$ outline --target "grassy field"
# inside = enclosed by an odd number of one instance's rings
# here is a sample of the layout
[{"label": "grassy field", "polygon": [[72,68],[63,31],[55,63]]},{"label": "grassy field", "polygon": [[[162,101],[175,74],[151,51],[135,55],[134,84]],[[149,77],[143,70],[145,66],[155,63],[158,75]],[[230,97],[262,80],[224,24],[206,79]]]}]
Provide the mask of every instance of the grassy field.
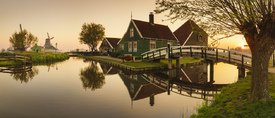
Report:
[{"label": "grassy field", "polygon": [[192,115],[191,118],[274,118],[275,116],[275,99],[274,101],[275,95],[275,87],[274,74],[269,74],[270,84],[270,95],[274,99],[266,103],[260,102],[252,102],[248,101],[248,97],[250,88],[251,79],[251,75],[249,75],[245,78],[240,79],[239,81],[226,87],[222,89],[221,94],[219,94],[215,96],[215,100],[213,102],[210,106],[203,105],[202,107],[198,109],[198,114],[196,115]]},{"label": "grassy field", "polygon": [[60,61],[65,60],[69,58],[69,55],[62,53],[56,53],[56,54],[51,52],[43,53],[37,53],[29,52],[25,52],[23,53],[18,53],[21,55],[31,55],[32,57],[32,62],[35,63],[50,63]]},{"label": "grassy field", "polygon": [[[50,52],[44,53],[28,52],[25,52],[21,53],[17,53],[15,54],[24,55],[30,55],[32,58],[32,63],[35,64],[42,64],[51,63],[59,61],[65,60],[69,58],[69,55],[62,53],[55,53],[57,54]],[[22,62],[18,61],[1,61],[0,64],[1,67],[10,66],[17,66],[22,65]],[[9,53],[0,53],[0,55],[9,55]]]}]

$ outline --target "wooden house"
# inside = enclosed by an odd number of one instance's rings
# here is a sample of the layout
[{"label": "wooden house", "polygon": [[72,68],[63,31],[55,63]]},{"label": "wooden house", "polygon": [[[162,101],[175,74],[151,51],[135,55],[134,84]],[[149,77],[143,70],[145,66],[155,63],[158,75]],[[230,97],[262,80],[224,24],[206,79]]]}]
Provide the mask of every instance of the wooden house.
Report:
[{"label": "wooden house", "polygon": [[174,30],[174,35],[176,36],[179,41],[180,46],[191,45],[207,46],[208,42],[208,34],[202,29],[193,21],[191,20],[189,20],[186,22],[175,31]]},{"label": "wooden house", "polygon": [[99,48],[99,51],[105,53],[103,52],[107,52],[109,49],[109,52],[117,52],[117,44],[120,39],[121,38],[109,38],[105,37],[102,42]]},{"label": "wooden house", "polygon": [[118,43],[118,51],[123,53],[127,55],[136,56],[141,56],[141,54],[147,51],[162,47],[166,47],[168,43],[169,45],[174,46],[178,45],[178,40],[171,30],[170,30],[168,26],[157,24],[154,23],[154,17],[153,13],[150,13],[149,18],[149,22],[131,19],[130,23],[126,32],[122,38]]},{"label": "wooden house", "polygon": [[31,50],[34,52],[43,52],[44,51],[44,47],[40,46],[39,47],[36,43],[35,46],[31,47]]}]

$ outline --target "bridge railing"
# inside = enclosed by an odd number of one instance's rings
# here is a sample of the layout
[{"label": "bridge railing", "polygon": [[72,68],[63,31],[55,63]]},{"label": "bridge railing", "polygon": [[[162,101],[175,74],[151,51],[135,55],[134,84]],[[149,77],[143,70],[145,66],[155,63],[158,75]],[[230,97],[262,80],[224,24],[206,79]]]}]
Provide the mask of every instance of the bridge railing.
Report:
[{"label": "bridge railing", "polygon": [[252,63],[251,58],[252,58],[251,54],[246,53],[238,51],[226,49],[213,47],[201,46],[173,46],[171,49],[171,54],[173,55],[177,54],[182,56],[183,54],[187,54],[191,56],[191,57],[195,55],[201,55],[202,58],[207,58],[205,57],[210,56],[212,57],[217,59],[215,60],[219,60],[219,58],[227,58],[229,62],[233,59],[236,60],[242,61],[244,63]]},{"label": "bridge railing", "polygon": [[163,47],[161,48],[155,49],[145,52],[141,54],[142,58],[142,60],[145,59],[151,59],[160,58],[164,56],[166,56],[167,52],[167,47]]},{"label": "bridge railing", "polygon": [[[192,46],[172,46],[170,50],[170,53],[172,57],[176,55],[179,56],[188,55],[192,57],[196,55],[200,55],[202,59],[203,58],[207,58],[209,57],[217,59],[216,60],[222,59],[226,59],[230,62],[229,63],[233,60],[237,60],[241,62],[242,66],[244,64],[251,64],[252,62],[252,58],[251,54],[246,53],[238,51],[220,48],[215,47],[201,46],[194,46],[190,45]],[[141,54],[143,60],[144,59],[159,59],[164,57],[164,55],[167,59],[167,47],[162,47],[164,48],[160,48],[148,51]]]}]

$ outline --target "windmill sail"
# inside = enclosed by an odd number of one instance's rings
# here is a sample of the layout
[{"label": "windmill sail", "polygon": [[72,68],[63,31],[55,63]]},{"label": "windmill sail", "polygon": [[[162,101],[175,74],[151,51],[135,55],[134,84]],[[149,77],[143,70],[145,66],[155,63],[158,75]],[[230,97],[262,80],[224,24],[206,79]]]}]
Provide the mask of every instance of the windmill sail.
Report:
[{"label": "windmill sail", "polygon": [[44,48],[46,49],[44,50],[57,50],[57,48],[56,48],[51,44],[50,40],[54,38],[52,37],[51,39],[50,37],[48,33],[47,32],[48,37],[45,42]]}]

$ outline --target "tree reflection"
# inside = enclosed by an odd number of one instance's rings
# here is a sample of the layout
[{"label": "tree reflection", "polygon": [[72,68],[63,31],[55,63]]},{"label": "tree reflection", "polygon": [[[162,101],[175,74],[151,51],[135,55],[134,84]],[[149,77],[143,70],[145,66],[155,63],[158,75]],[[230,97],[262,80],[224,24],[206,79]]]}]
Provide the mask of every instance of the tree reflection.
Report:
[{"label": "tree reflection", "polygon": [[89,66],[84,69],[81,69],[80,76],[80,78],[83,84],[83,88],[86,89],[87,89],[87,88],[92,90],[93,91],[97,89],[103,88],[102,87],[105,83],[105,77],[103,73],[98,71],[100,70],[99,69],[96,63],[95,62],[91,62]]},{"label": "tree reflection", "polygon": [[32,69],[30,71],[17,73],[18,72],[12,73],[11,72],[11,76],[13,76],[13,78],[17,81],[19,81],[20,79],[21,83],[25,82],[26,83],[33,79],[34,77],[34,76],[38,75],[39,71],[39,69],[35,67],[32,67]]}]

